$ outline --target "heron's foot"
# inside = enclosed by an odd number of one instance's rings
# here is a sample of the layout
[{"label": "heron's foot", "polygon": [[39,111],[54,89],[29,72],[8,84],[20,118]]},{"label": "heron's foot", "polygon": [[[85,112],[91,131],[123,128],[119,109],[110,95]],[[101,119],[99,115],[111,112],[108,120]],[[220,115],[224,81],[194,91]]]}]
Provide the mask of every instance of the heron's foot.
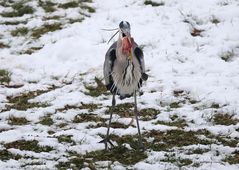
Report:
[{"label": "heron's foot", "polygon": [[98,143],[104,143],[105,145],[105,150],[108,150],[108,142],[110,144],[111,148],[114,147],[113,143],[111,142],[109,138],[106,138],[102,140]]}]

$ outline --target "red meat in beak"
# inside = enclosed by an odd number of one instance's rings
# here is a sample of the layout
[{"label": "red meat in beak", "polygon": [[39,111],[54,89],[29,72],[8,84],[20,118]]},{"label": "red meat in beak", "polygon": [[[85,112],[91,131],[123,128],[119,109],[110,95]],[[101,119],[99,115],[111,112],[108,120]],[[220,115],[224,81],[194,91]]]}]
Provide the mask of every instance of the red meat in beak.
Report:
[{"label": "red meat in beak", "polygon": [[132,46],[133,38],[126,36],[122,38],[122,53],[128,55],[129,56],[130,55]]}]

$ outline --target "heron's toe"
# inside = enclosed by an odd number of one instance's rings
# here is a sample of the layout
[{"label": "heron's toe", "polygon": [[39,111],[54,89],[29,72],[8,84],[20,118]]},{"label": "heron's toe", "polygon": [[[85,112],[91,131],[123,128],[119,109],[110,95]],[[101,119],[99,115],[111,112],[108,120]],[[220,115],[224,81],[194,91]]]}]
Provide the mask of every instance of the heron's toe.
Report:
[{"label": "heron's toe", "polygon": [[112,148],[113,146],[114,148],[114,145],[109,138],[106,138],[102,140],[98,143],[104,143],[105,144],[105,148],[107,151],[108,147],[108,142]]}]

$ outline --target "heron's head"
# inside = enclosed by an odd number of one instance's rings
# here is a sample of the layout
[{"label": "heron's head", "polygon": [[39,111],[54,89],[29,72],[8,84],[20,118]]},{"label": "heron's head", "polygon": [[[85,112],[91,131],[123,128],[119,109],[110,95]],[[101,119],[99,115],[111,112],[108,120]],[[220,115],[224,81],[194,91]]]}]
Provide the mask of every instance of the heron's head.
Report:
[{"label": "heron's head", "polygon": [[130,55],[132,46],[133,40],[131,37],[130,30],[130,26],[129,22],[125,21],[121,21],[119,25],[119,37],[122,42],[122,53],[125,54]]}]

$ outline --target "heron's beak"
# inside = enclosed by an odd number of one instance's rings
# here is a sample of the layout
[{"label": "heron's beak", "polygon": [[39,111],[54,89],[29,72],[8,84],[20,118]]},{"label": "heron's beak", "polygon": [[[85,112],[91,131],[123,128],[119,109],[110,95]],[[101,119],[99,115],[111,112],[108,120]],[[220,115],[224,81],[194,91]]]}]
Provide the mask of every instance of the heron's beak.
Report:
[{"label": "heron's beak", "polygon": [[130,53],[129,58],[132,64],[132,46],[130,49]]},{"label": "heron's beak", "polygon": [[129,32],[127,34],[126,32],[126,37],[128,40],[131,47],[132,45],[131,34]]}]

